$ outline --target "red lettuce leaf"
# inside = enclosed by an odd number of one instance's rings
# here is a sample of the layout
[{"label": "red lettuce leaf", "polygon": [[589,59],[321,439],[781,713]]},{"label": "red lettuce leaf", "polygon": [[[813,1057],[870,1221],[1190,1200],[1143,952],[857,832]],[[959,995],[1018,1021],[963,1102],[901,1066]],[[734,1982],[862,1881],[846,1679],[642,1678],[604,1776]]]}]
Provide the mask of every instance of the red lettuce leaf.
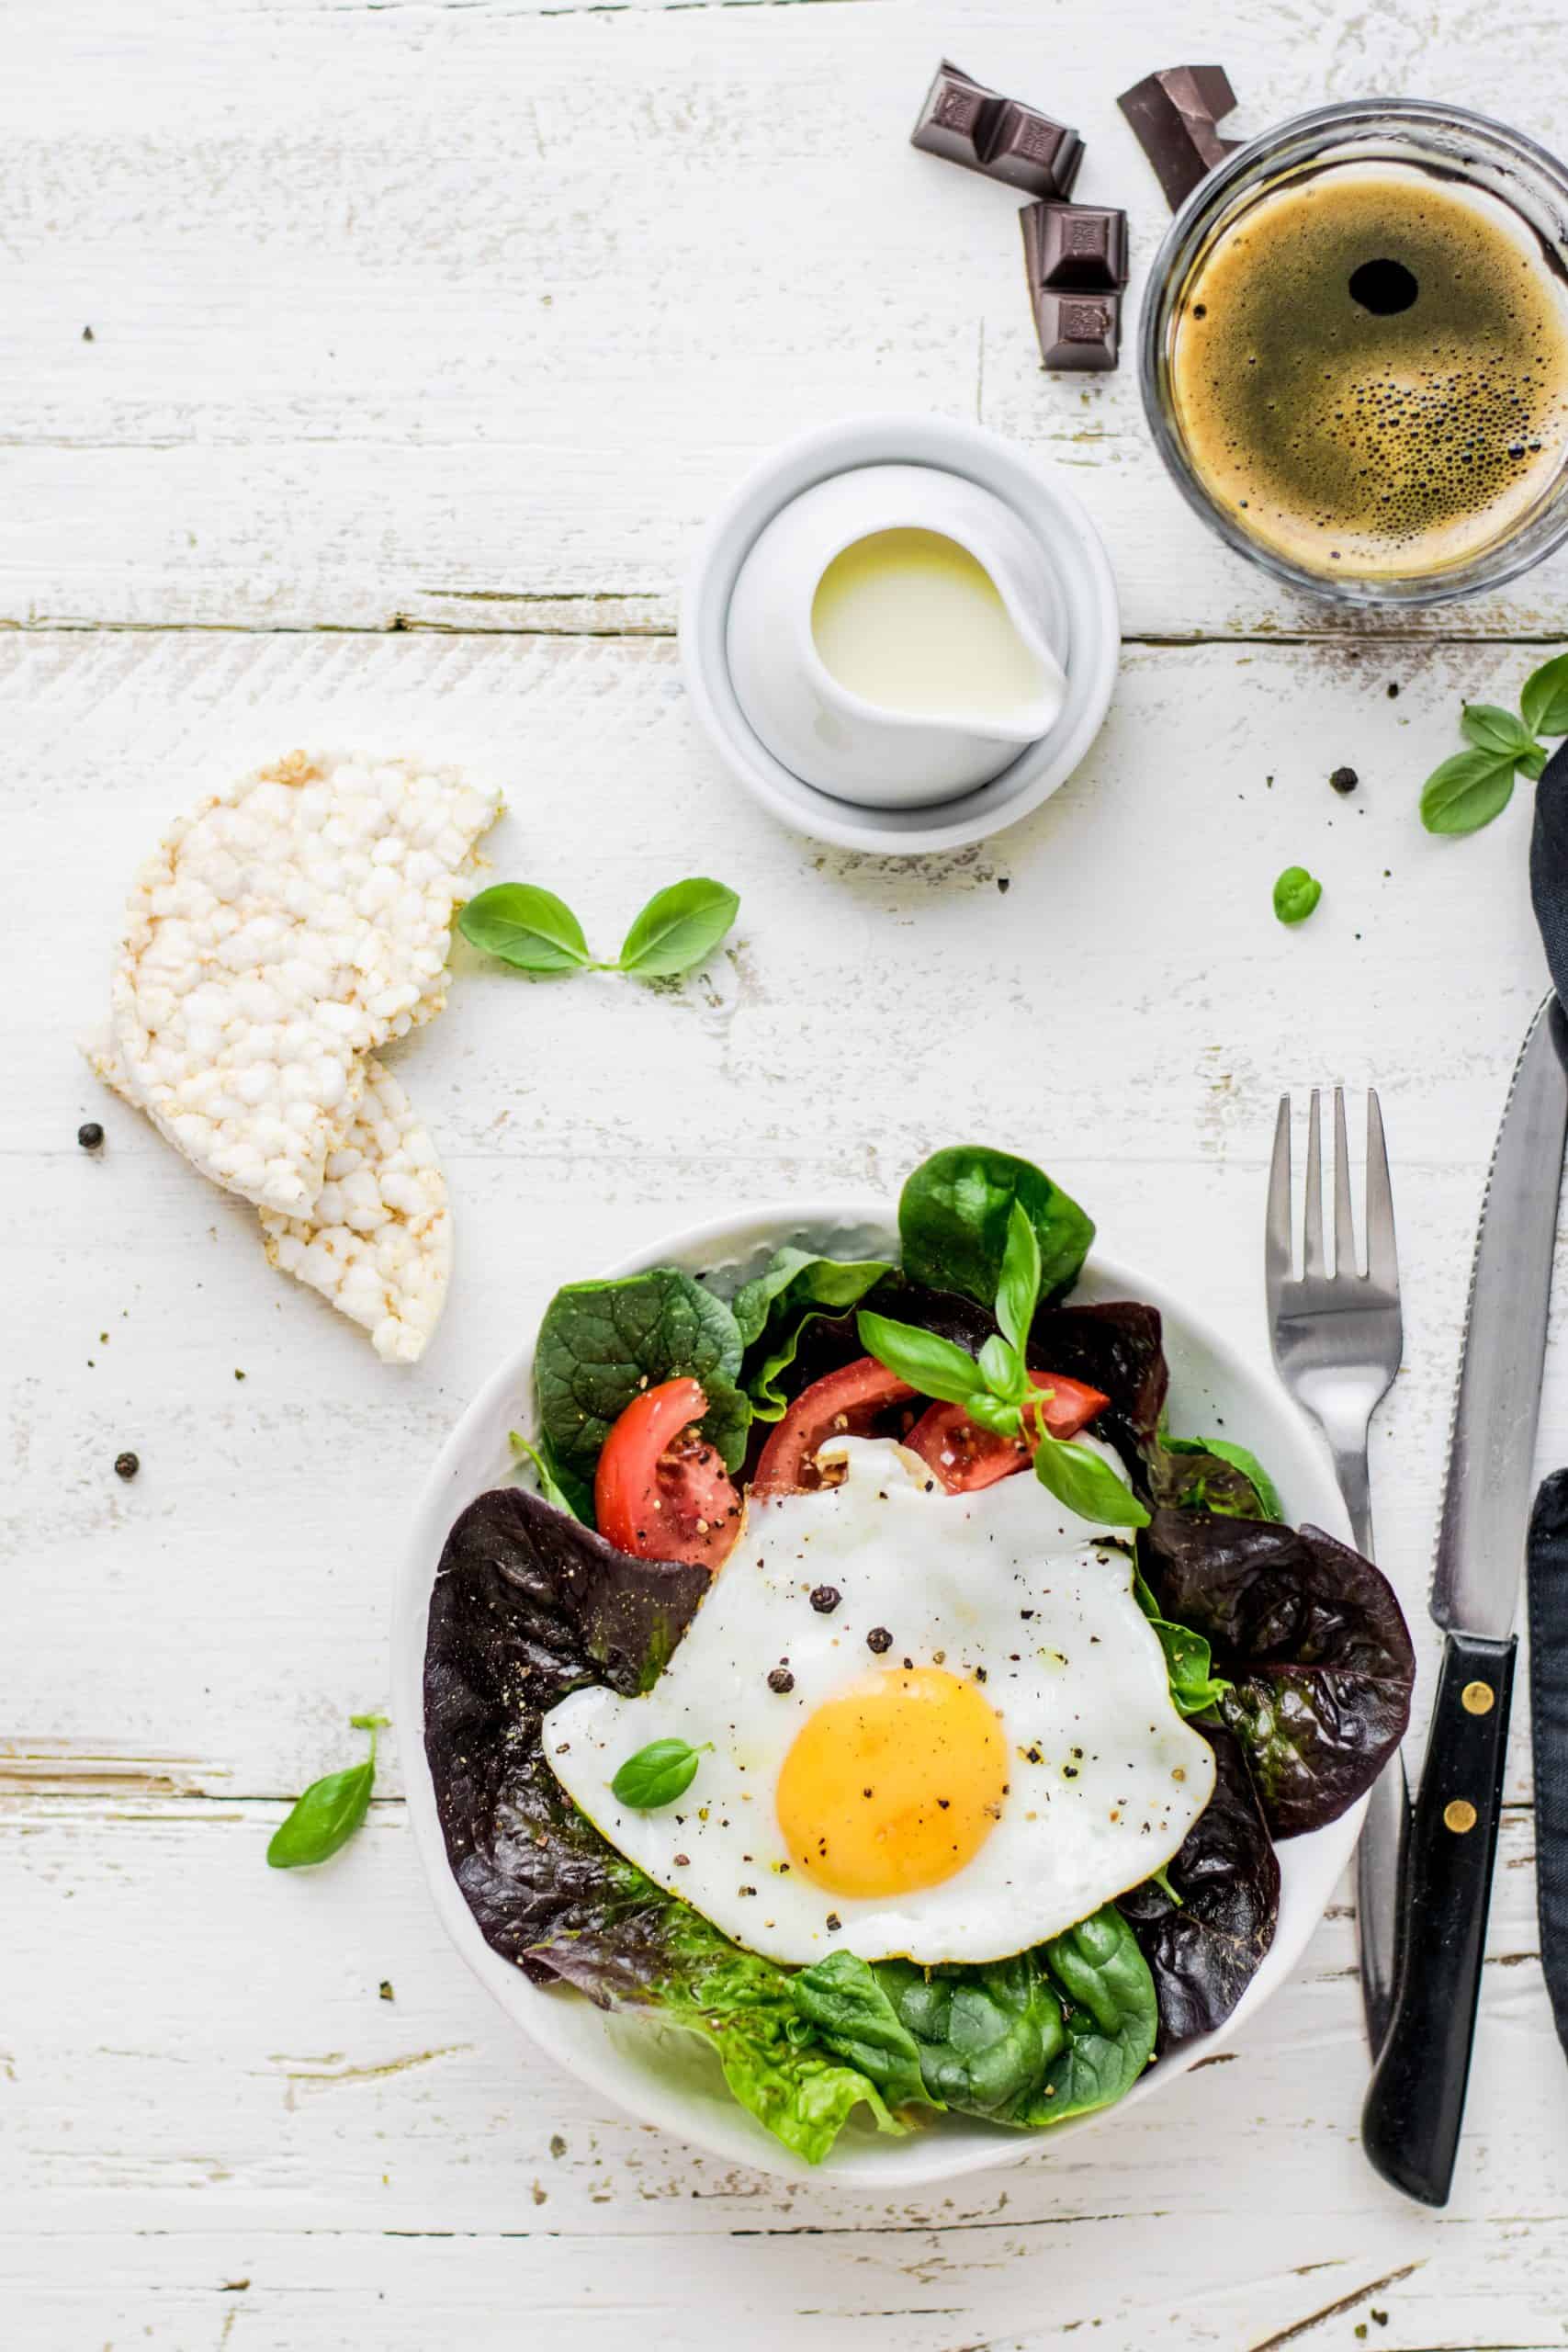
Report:
[{"label": "red lettuce leaf", "polygon": [[1372,1565],[1321,1531],[1162,1508],[1139,1539],[1139,1565],[1165,1616],[1203,1634],[1210,1641],[1214,1672],[1235,1685],[1220,1703],[1222,1718],[1244,1748],[1273,1836],[1304,1835],[1337,1818],[1366,1792],[1406,1730],[1416,1667],[1409,1632],[1393,1588]]},{"label": "red lettuce leaf", "polygon": [[1228,2018],[1272,1943],[1278,1917],[1280,1870],[1245,1757],[1235,1737],[1214,1724],[1196,1725],[1215,1750],[1216,1777],[1213,1793],[1165,1873],[1180,1902],[1152,1880],[1121,1898],[1119,1907],[1132,1924],[1156,1985],[1163,2047],[1212,2031]]}]

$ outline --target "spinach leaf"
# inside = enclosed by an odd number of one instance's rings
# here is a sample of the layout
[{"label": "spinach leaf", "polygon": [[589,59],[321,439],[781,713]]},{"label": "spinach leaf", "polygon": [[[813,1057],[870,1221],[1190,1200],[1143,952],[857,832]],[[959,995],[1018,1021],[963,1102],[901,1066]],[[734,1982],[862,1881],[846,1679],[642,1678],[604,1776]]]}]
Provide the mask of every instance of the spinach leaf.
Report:
[{"label": "spinach leaf", "polygon": [[1273,887],[1272,897],[1273,912],[1282,924],[1294,925],[1307,919],[1315,910],[1323,895],[1322,883],[1302,865],[1292,865],[1280,872]]},{"label": "spinach leaf", "polygon": [[705,877],[693,877],[677,883],[657,893],[635,918],[623,944],[616,967],[622,972],[641,978],[676,977],[704,961],[731,928],[739,910],[739,896],[727,887]]},{"label": "spinach leaf", "polygon": [[1557,736],[1568,733],[1568,652],[1550,659],[1532,673],[1522,689],[1520,700],[1525,724],[1537,735]]},{"label": "spinach leaf", "polygon": [[1201,1732],[1215,1751],[1216,1777],[1213,1794],[1164,1874],[1168,1887],[1149,1880],[1121,1898],[1119,1907],[1133,1926],[1156,1987],[1163,2046],[1213,2030],[1228,2018],[1272,1943],[1278,1917],[1280,1881],[1280,1866],[1242,1749],[1231,1733],[1206,1724]]},{"label": "spinach leaf", "polygon": [[792,1995],[802,2018],[814,2028],[824,2043],[874,2081],[891,2108],[931,2099],[922,2076],[919,2045],[895,2007],[889,1992],[867,1962],[842,1950],[798,1973],[791,1981]]},{"label": "spinach leaf", "polygon": [[649,1742],[623,1762],[611,1780],[611,1792],[620,1804],[633,1811],[657,1811],[675,1802],[689,1788],[700,1766],[702,1750],[680,1737],[671,1736]]},{"label": "spinach leaf", "polygon": [[1284,1516],[1279,1494],[1264,1467],[1247,1449],[1223,1439],[1176,1439],[1162,1430],[1150,1460],[1151,1481],[1157,1501],[1179,1508],[1202,1510],[1220,1516],[1280,1521]]},{"label": "spinach leaf", "polygon": [[1108,1905],[1042,1947],[1044,1964],[1065,2001],[1066,2043],[1023,2112],[1010,2119],[1027,2125],[1043,2126],[1111,2105],[1131,2089],[1153,2056],[1158,2027],[1157,1999],[1151,1973],[1133,1931],[1113,1904]]},{"label": "spinach leaf", "polygon": [[742,1380],[757,1419],[772,1421],[782,1418],[788,1401],[776,1384],[792,1364],[806,1325],[824,1311],[836,1312],[852,1306],[894,1270],[888,1261],[837,1261],[787,1246],[776,1251],[768,1267],[737,1294],[732,1306],[747,1353]]},{"label": "spinach leaf", "polygon": [[265,1851],[268,1866],[280,1869],[319,1864],[336,1853],[358,1830],[367,1815],[374,1783],[378,1733],[389,1719],[377,1713],[350,1717],[351,1726],[369,1733],[369,1753],[359,1764],[320,1779],[306,1789],[274,1834]]},{"label": "spinach leaf", "polygon": [[1040,1250],[1042,1287],[1048,1297],[1069,1288],[1079,1272],[1095,1234],[1092,1221],[1049,1177],[1027,1160],[977,1144],[941,1150],[916,1169],[903,1186],[898,1211],[904,1272],[911,1281],[965,1295],[989,1310],[997,1295],[1015,1201],[1023,1209],[1033,1228]]},{"label": "spinach leaf", "polygon": [[570,1516],[592,1520],[592,1512],[579,1510],[552,1466],[547,1454],[515,1430],[509,1432],[509,1442],[514,1453],[526,1459],[532,1465],[538,1482],[538,1491],[547,1503]]},{"label": "spinach leaf", "polygon": [[1231,1685],[1213,1674],[1210,1645],[1202,1635],[1164,1619],[1143,1577],[1134,1570],[1133,1590],[1139,1606],[1154,1628],[1164,1652],[1172,1702],[1185,1718],[1213,1711]]},{"label": "spinach leaf", "polygon": [[1406,1729],[1415,1668],[1409,1632],[1393,1589],[1375,1567],[1322,1532],[1161,1508],[1140,1542],[1139,1565],[1163,1616],[1201,1634],[1211,1643],[1215,1670],[1232,1685],[1219,1702],[1220,1716],[1245,1749],[1269,1827],[1276,1838],[1307,1833],[1340,1816],[1368,1788]]},{"label": "spinach leaf", "polygon": [[737,1384],[742,1351],[739,1331],[730,1308],[684,1272],[666,1268],[618,1280],[571,1283],[557,1293],[543,1318],[535,1357],[540,1422],[553,1465],[589,1484],[613,1421],[644,1388],[680,1375],[697,1379],[708,1400],[702,1430],[733,1472],[743,1459],[750,1407]]},{"label": "spinach leaf", "polygon": [[1062,2003],[1031,1952],[982,1967],[939,1967],[929,1972],[906,1960],[883,1962],[875,1972],[901,2023],[916,2043],[925,2092],[933,2104],[1014,2122],[1025,2120],[1020,2111],[1045,2082],[1048,2069],[1066,2045]]},{"label": "spinach leaf", "polygon": [[537,885],[504,882],[483,890],[465,903],[457,916],[459,931],[476,946],[519,968],[537,974],[557,974],[588,967],[592,961],[579,921],[560,899]]}]

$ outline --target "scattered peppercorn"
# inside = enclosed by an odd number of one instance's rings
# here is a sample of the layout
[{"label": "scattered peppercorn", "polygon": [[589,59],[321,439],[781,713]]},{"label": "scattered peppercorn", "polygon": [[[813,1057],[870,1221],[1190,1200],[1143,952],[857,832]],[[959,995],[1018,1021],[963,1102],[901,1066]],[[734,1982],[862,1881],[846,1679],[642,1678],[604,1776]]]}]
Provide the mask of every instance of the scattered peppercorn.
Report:
[{"label": "scattered peppercorn", "polygon": [[1010,876],[998,876],[997,887],[998,893],[1005,895],[1010,887]]},{"label": "scattered peppercorn", "polygon": [[810,1603],[815,1611],[825,1615],[832,1613],[840,1604],[841,1596],[838,1589],[829,1585],[822,1585],[813,1589],[810,1594]]},{"label": "scattered peppercorn", "polygon": [[136,1476],[141,1466],[139,1457],[133,1451],[124,1451],[117,1456],[114,1464],[115,1472],[121,1479],[129,1481]]},{"label": "scattered peppercorn", "polygon": [[243,1382],[246,1377],[244,1371],[237,1368],[234,1371],[233,1376],[236,1382]]},{"label": "scattered peppercorn", "polygon": [[675,1854],[673,1860],[675,1866],[683,1867],[689,1866],[690,1859],[688,1855],[682,1852]]},{"label": "scattered peppercorn", "polygon": [[825,1925],[829,1932],[838,1933],[841,1928],[842,1923],[840,1916],[830,1911],[826,1917]]},{"label": "scattered peppercorn", "polygon": [[77,1131],[77,1142],[84,1150],[93,1151],[101,1148],[105,1139],[105,1131],[98,1122],[86,1122],[80,1125]]},{"label": "scattered peppercorn", "polygon": [[893,1638],[890,1630],[878,1626],[871,1629],[866,1635],[867,1647],[875,1655],[883,1655],[890,1649]]},{"label": "scattered peppercorn", "polygon": [[1387,698],[1393,699],[1398,697],[1401,690],[1398,682],[1390,682],[1387,688]]},{"label": "scattered peppercorn", "polygon": [[1357,771],[1348,765],[1342,765],[1332,772],[1329,780],[1333,788],[1342,795],[1348,795],[1358,788],[1359,779]]},{"label": "scattered peppercorn", "polygon": [[774,1692],[781,1695],[786,1694],[793,1690],[795,1683],[793,1673],[786,1668],[777,1667],[770,1671],[767,1678],[768,1687]]}]

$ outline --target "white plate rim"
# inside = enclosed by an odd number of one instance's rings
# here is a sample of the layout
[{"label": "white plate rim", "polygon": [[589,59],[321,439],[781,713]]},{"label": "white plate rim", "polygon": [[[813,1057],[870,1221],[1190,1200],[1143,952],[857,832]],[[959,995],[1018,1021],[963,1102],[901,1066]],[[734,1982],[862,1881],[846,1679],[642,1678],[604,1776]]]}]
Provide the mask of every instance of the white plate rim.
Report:
[{"label": "white plate rim", "polygon": [[[724,2158],[775,2176],[896,2193],[1052,2154],[1077,2132],[1107,2125],[1168,2087],[1225,2045],[1291,1976],[1355,1848],[1367,1800],[1311,1837],[1289,1840],[1280,1853],[1288,1882],[1275,1942],[1231,2017],[1214,2032],[1184,2044],[1112,2108],[1070,2120],[1045,2133],[1015,2133],[957,2120],[902,2141],[844,2139],[822,2165],[807,2166],[732,2101],[710,2113],[627,2068],[606,2029],[598,2046],[562,2037],[560,2004],[609,2026],[579,1995],[537,1988],[487,1944],[450,1871],[423,1744],[423,1678],[429,1600],[445,1536],[459,1510],[500,1478],[506,1457],[505,1430],[528,1410],[536,1314],[530,1309],[526,1339],[502,1360],[467,1407],[429,1472],[415,1506],[395,1590],[390,1658],[393,1709],[416,1848],[437,1912],[458,1953],[526,2039],[623,2112]],[[1269,1422],[1269,1466],[1284,1496],[1301,1506],[1290,1515],[1349,1541],[1348,1520],[1322,1442],[1280,1384],[1156,1280],[1095,1249],[1075,1296],[1134,1298],[1155,1306],[1182,1344],[1205,1350]],[[701,1272],[799,1236],[866,1227],[897,1236],[896,1205],[887,1200],[855,1195],[812,1202],[766,1204],[669,1231],[592,1277],[610,1280],[672,1262]],[[491,1421],[501,1435],[485,1453],[492,1467],[476,1482],[464,1469],[477,1435]]]}]

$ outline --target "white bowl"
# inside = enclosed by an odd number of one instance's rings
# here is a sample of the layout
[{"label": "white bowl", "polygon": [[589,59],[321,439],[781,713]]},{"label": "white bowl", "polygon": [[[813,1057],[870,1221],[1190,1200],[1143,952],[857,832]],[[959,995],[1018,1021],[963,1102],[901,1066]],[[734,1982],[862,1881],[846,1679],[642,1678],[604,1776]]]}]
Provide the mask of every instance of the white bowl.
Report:
[{"label": "white bowl", "polygon": [[[1074,495],[1001,438],[978,426],[936,416],[886,414],[848,419],[807,434],[770,454],[739,486],[706,527],[690,566],[682,599],[679,632],[686,684],[699,721],[739,783],[783,821],[816,838],[849,849],[898,854],[947,851],[975,842],[1019,820],[1048,797],[1078,766],[1104,720],[1114,685],[1120,646],[1117,600],[1109,561],[1092,524]],[[989,490],[1034,532],[1052,576],[1064,631],[1055,648],[1067,673],[1067,695],[1055,725],[986,784],[947,801],[905,808],[858,807],[822,791],[795,775],[763,744],[742,711],[729,671],[727,648],[728,615],[737,579],[755,540],[783,507],[816,484],[852,469],[886,465],[937,468]]]},{"label": "white bowl", "polygon": [[[921,808],[969,792],[993,777],[1055,725],[1066,695],[1062,662],[1069,632],[1058,582],[1037,532],[991,492],[965,478],[930,466],[876,465],[852,468],[817,483],[780,508],[748,550],[731,591],[726,623],[726,658],[737,701],[761,741],[795,776],[834,797],[866,808]],[[896,713],[847,688],[830,673],[818,647],[814,627],[815,593],[834,559],[860,540],[908,528],[937,533],[973,555],[992,582],[1016,630],[1039,664],[1040,686],[1028,707],[988,722],[973,715]]]},{"label": "white bowl", "polygon": [[[899,2141],[852,2124],[822,2166],[807,2167],[731,2099],[712,2055],[694,2039],[630,2014],[605,2014],[570,1988],[538,1988],[488,1947],[449,1870],[423,1748],[423,1679],[428,1608],[439,1556],[451,1522],[479,1493],[513,1476],[509,1430],[533,1426],[531,1338],[502,1363],[468,1408],[434,1464],[418,1503],[396,1595],[391,1679],[416,1843],[440,1916],[458,1951],[498,2003],[537,2047],[626,2112],[735,2162],[786,2177],[830,2178],[875,2188],[887,2196],[1061,2150],[1073,2134],[1118,2122],[1234,2036],[1291,1974],[1355,1848],[1365,1801],[1324,1830],[1280,1845],[1281,1898],[1275,1942],[1229,2020],[1215,2033],[1181,2045],[1114,2107],[1036,2133],[1010,2132],[972,2118],[947,2117]],[[1096,1252],[1073,1299],[1143,1299],[1163,1314],[1175,1428],[1189,1433],[1218,1427],[1254,1449],[1272,1472],[1291,1522],[1311,1521],[1348,1541],[1348,1520],[1325,1455],[1309,1426],[1273,1378],[1262,1375],[1158,1284]],[[606,1272],[611,1278],[668,1263],[738,1283],[758,1270],[780,1243],[802,1239],[835,1256],[896,1255],[896,1217],[886,1202],[853,1200],[765,1208],[671,1234]]]}]

